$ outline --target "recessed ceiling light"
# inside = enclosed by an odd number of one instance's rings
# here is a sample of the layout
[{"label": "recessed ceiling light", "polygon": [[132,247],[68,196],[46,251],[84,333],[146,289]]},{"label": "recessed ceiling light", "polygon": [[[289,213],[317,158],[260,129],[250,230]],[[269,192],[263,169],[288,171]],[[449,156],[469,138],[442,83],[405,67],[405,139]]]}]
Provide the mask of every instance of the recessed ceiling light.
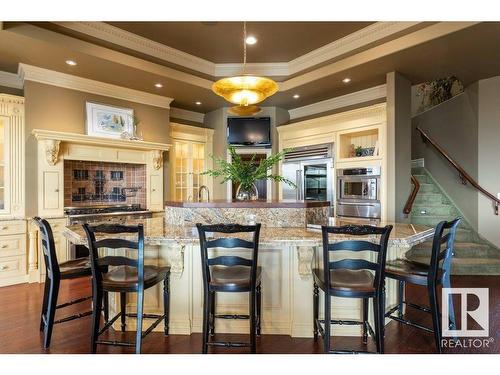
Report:
[{"label": "recessed ceiling light", "polygon": [[195,102],[196,105],[200,105],[203,104],[199,101]]},{"label": "recessed ceiling light", "polygon": [[347,78],[349,77],[345,78],[341,81],[346,84],[350,82],[351,82],[351,78]]},{"label": "recessed ceiling light", "polygon": [[257,43],[257,39],[253,36],[248,36],[245,40],[246,44],[251,45],[253,45]]},{"label": "recessed ceiling light", "polygon": [[77,64],[77,62],[73,60],[67,60],[64,62],[68,65],[72,66],[76,66]]},{"label": "recessed ceiling light", "polygon": [[294,97],[292,98],[296,99],[300,98],[300,95],[298,94],[296,94],[292,96]]},{"label": "recessed ceiling light", "polygon": [[155,87],[159,88],[162,88],[164,86],[160,83],[156,83],[155,86]]}]

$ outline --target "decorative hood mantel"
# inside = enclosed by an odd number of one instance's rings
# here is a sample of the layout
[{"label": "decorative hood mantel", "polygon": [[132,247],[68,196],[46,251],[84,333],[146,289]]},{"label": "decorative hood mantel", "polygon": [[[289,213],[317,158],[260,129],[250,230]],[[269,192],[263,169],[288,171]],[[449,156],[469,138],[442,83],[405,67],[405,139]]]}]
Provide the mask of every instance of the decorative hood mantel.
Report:
[{"label": "decorative hood mantel", "polygon": [[[156,170],[161,167],[163,160],[163,152],[170,150],[170,145],[161,143],[134,140],[118,139],[92,136],[81,134],[54,131],[39,129],[34,129],[32,133],[38,141],[43,143],[45,154],[45,158],[48,165],[53,166],[58,163],[61,143],[72,145],[83,145],[100,148],[107,148],[115,150],[133,150],[147,152],[151,152],[153,160],[153,166]],[[102,160],[97,153],[96,160]]]}]

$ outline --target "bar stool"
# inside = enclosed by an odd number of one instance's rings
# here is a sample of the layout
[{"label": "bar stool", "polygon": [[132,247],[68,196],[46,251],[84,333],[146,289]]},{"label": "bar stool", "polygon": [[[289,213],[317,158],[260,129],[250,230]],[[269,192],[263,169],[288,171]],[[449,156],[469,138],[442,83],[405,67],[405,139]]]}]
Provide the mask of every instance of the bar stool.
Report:
[{"label": "bar stool", "polygon": [[[386,313],[386,317],[390,318],[398,322],[421,329],[425,331],[433,333],[437,350],[442,354],[441,336],[442,338],[439,308],[437,293],[437,286],[441,284],[443,288],[451,288],[450,280],[451,264],[453,254],[456,231],[461,218],[457,218],[451,222],[441,221],[436,227],[432,244],[430,263],[426,264],[414,262],[404,259],[399,259],[387,262],[385,276],[399,281],[398,296],[398,304]],[[404,291],[406,282],[427,287],[429,295],[430,307],[426,307],[408,302],[404,300]],[[432,329],[403,318],[403,304],[431,314],[433,327]],[[451,297],[448,302],[449,304],[449,320],[451,329],[455,329],[456,325],[453,303]],[[397,315],[392,314],[397,311]],[[445,249],[442,248],[445,243]],[[443,233],[447,230],[447,234]]]},{"label": "bar stool", "polygon": [[88,258],[79,259],[58,263],[54,241],[53,233],[50,225],[46,220],[35,216],[32,221],[39,227],[41,247],[45,263],[46,275],[40,325],[40,329],[44,334],[43,346],[46,350],[50,345],[51,339],[54,324],[66,322],[90,315],[91,311],[71,315],[55,321],[55,315],[56,309],[60,309],[68,306],[86,301],[92,298],[90,296],[77,299],[57,305],[58,294],[61,281],[62,280],[90,277],[91,273],[90,263]]},{"label": "bar stool", "polygon": [[[98,344],[134,347],[137,355],[141,353],[142,340],[163,320],[165,336],[169,334],[169,286],[170,266],[161,267],[149,265],[144,265],[144,232],[143,225],[133,226],[128,226],[116,224],[101,224],[94,227],[84,223],[83,227],[87,236],[90,253],[93,293],[93,317],[91,341],[91,352],[96,353]],[[121,320],[121,331],[125,331],[126,317],[137,317],[136,342],[98,340],[99,336],[111,327],[120,316]],[[163,281],[164,315],[143,314],[144,298],[144,291],[156,285]],[[100,329],[101,302],[103,292],[120,292],[120,303],[121,311],[111,319]],[[138,254],[137,260],[123,256],[109,256],[99,257],[99,248],[130,250],[136,250]],[[126,293],[137,293],[137,314],[126,314]],[[148,319],[155,319],[154,323],[143,333],[142,328],[143,318]],[[107,234],[123,235],[117,238],[107,238],[96,240],[96,236]],[[137,241],[132,241],[130,237],[136,238],[137,233]]]},{"label": "bar stool", "polygon": [[[261,267],[257,267],[260,224],[244,226],[237,224],[226,224],[204,225],[196,224],[199,233],[202,267],[204,296],[203,319],[203,336],[202,353],[206,355],[209,346],[218,346],[230,348],[239,347],[250,347],[252,353],[256,353],[256,335],[260,335],[261,315]],[[238,342],[227,342],[209,341],[209,335],[215,335],[215,321],[217,319],[250,319],[250,343]],[[229,314],[215,314],[215,298],[217,292],[225,292],[238,293],[249,292],[249,315]],[[251,249],[251,259],[244,258],[236,255],[222,255],[209,258],[208,252],[209,248],[238,248]],[[222,233],[226,234],[253,233],[251,241],[234,237],[222,237],[207,241],[207,233]]]},{"label": "bar stool", "polygon": [[[322,226],[323,260],[323,269],[313,268],[314,285],[313,296],[313,314],[314,340],[318,339],[318,333],[322,335],[324,342],[324,353],[357,353],[361,351],[345,350],[330,351],[331,339],[330,334],[331,324],[356,325],[361,325],[363,330],[363,341],[366,345],[368,332],[375,338],[378,353],[384,353],[384,328],[385,296],[384,273],[388,240],[393,226],[378,227],[363,225],[345,225],[347,226],[334,227]],[[362,321],[331,319],[331,296],[347,298],[363,298],[363,314]],[[376,262],[360,259],[344,259],[336,261],[330,261],[330,253],[337,251],[347,251],[351,252],[368,251],[378,253]],[[330,243],[329,234],[353,236],[380,235],[379,244],[365,240],[348,240]],[[368,321],[368,301],[371,297],[373,301],[375,328],[375,333]],[[319,288],[324,292],[324,320],[319,320]]]}]

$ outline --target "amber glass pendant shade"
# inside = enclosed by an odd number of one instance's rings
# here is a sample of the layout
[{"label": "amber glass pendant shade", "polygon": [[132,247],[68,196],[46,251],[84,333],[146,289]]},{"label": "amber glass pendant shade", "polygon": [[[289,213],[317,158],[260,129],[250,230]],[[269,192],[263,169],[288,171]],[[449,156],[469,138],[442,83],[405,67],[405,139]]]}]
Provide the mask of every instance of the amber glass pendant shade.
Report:
[{"label": "amber glass pendant shade", "polygon": [[212,90],[218,95],[224,98],[231,103],[241,106],[249,106],[260,102],[276,93],[278,90],[278,84],[274,81],[268,78],[248,75],[239,76],[224,78],[217,81],[212,85]]},{"label": "amber glass pendant shade", "polygon": [[240,116],[247,116],[254,115],[261,111],[261,107],[254,105],[250,105],[248,106],[234,106],[229,108],[228,111],[232,114]]}]

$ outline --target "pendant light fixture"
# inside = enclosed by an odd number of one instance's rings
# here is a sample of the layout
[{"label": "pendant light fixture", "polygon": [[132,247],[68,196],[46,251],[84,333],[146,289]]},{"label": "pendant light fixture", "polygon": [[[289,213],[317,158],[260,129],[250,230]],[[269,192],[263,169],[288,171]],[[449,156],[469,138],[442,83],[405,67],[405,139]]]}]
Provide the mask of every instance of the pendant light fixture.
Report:
[{"label": "pendant light fixture", "polygon": [[252,115],[258,113],[261,109],[256,105],[277,92],[279,88],[277,83],[273,80],[265,77],[255,76],[246,74],[246,59],[247,55],[246,44],[246,21],[243,24],[243,70],[242,75],[224,78],[217,81],[212,85],[212,91],[230,102],[237,105],[228,109],[231,113],[242,116]]}]

